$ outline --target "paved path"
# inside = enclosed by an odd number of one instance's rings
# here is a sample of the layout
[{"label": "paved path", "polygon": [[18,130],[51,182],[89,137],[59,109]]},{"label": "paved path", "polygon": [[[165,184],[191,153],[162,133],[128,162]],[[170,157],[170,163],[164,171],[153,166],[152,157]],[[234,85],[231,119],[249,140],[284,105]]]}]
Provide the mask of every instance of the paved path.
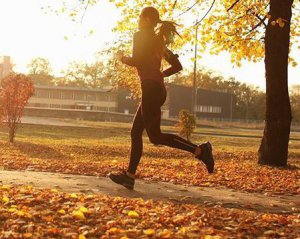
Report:
[{"label": "paved path", "polygon": [[265,195],[254,193],[239,192],[224,188],[194,187],[189,186],[175,185],[170,183],[154,182],[149,182],[142,180],[136,180],[136,186],[134,191],[130,191],[122,187],[111,182],[108,178],[91,176],[52,173],[44,172],[22,171],[0,171],[0,180],[2,184],[30,184],[38,187],[49,188],[58,188],[66,192],[96,193],[105,194],[112,196],[116,196],[138,198],[160,200],[168,200],[179,203],[188,203],[201,204],[209,206],[219,205],[223,207],[232,208],[244,208],[257,211],[264,212],[289,213],[294,212],[300,212],[300,198],[296,196],[279,196],[273,197]]}]

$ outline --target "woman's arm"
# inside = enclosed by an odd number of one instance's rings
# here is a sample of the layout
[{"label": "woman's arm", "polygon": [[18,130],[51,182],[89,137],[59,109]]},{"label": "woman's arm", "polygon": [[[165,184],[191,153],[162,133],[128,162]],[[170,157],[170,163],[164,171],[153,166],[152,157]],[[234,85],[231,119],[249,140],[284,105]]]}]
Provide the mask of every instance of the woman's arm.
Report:
[{"label": "woman's arm", "polygon": [[133,37],[133,44],[132,51],[132,55],[131,57],[123,56],[120,61],[127,65],[137,67],[141,61],[142,57],[142,46],[140,36],[138,32],[136,32]]},{"label": "woman's arm", "polygon": [[173,53],[171,50],[167,49],[164,55],[165,60],[172,66],[168,68],[162,72],[164,77],[167,77],[177,73],[183,69],[181,64],[179,60],[178,59],[178,55]]}]

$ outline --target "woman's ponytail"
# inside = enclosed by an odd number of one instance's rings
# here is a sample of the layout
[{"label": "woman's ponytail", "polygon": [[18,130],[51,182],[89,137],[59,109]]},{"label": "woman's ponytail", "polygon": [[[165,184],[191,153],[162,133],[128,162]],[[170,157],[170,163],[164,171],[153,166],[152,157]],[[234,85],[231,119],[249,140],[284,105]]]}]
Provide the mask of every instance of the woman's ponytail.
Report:
[{"label": "woman's ponytail", "polygon": [[163,21],[159,19],[158,22],[158,23],[162,24],[158,27],[157,32],[157,34],[161,40],[162,40],[164,45],[166,45],[170,44],[174,42],[174,39],[175,35],[181,36],[180,35],[176,30],[176,26],[180,26],[179,25],[172,21]]}]

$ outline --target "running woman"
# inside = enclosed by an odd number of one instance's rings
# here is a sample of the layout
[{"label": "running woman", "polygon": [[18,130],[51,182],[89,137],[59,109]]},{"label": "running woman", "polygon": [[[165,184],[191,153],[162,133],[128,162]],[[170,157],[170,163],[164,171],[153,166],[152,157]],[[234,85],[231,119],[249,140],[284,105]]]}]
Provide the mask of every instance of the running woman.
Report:
[{"label": "running woman", "polygon": [[[135,174],[142,155],[143,147],[142,136],[144,129],[147,132],[150,142],[156,145],[163,145],[179,149],[190,152],[199,160],[205,164],[209,173],[213,173],[214,167],[214,161],[212,153],[212,147],[209,141],[198,146],[176,135],[162,133],[160,128],[161,114],[161,107],[164,103],[166,99],[166,89],[164,83],[164,78],[172,75],[182,70],[182,65],[178,59],[178,55],[174,54],[167,47],[177,33],[175,23],[170,21],[161,21],[158,10],[152,7],[146,7],[141,12],[138,23],[139,31],[134,34],[133,39],[133,48],[131,57],[124,56],[123,51],[117,51],[116,58],[126,65],[136,67],[141,82],[142,96],[141,102],[135,115],[131,131],[131,152],[128,170],[118,174],[111,173],[107,176],[115,183],[122,185],[128,189],[133,190],[135,182]],[[171,66],[165,70],[161,72],[161,63],[163,57]],[[155,29],[158,24],[161,24],[156,34]]]}]

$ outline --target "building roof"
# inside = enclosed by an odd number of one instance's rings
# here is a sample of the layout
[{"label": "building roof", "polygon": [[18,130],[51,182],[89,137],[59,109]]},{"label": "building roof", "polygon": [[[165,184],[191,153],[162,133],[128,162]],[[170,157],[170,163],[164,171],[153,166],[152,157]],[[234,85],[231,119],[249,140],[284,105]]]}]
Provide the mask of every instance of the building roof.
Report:
[{"label": "building roof", "polygon": [[[203,91],[216,93],[225,94],[234,94],[225,90],[218,89],[210,90],[212,89],[197,88],[197,91]],[[190,88],[190,89],[193,87],[189,86],[186,86],[173,83],[166,83],[166,85],[168,85],[172,87],[179,87]]]},{"label": "building roof", "polygon": [[53,86],[39,85],[35,85],[36,90],[37,89],[54,90],[59,90],[74,91],[91,92],[106,92],[108,93],[113,91],[114,89],[113,87],[107,88],[99,88],[95,89],[91,88],[75,87],[63,86]]}]

